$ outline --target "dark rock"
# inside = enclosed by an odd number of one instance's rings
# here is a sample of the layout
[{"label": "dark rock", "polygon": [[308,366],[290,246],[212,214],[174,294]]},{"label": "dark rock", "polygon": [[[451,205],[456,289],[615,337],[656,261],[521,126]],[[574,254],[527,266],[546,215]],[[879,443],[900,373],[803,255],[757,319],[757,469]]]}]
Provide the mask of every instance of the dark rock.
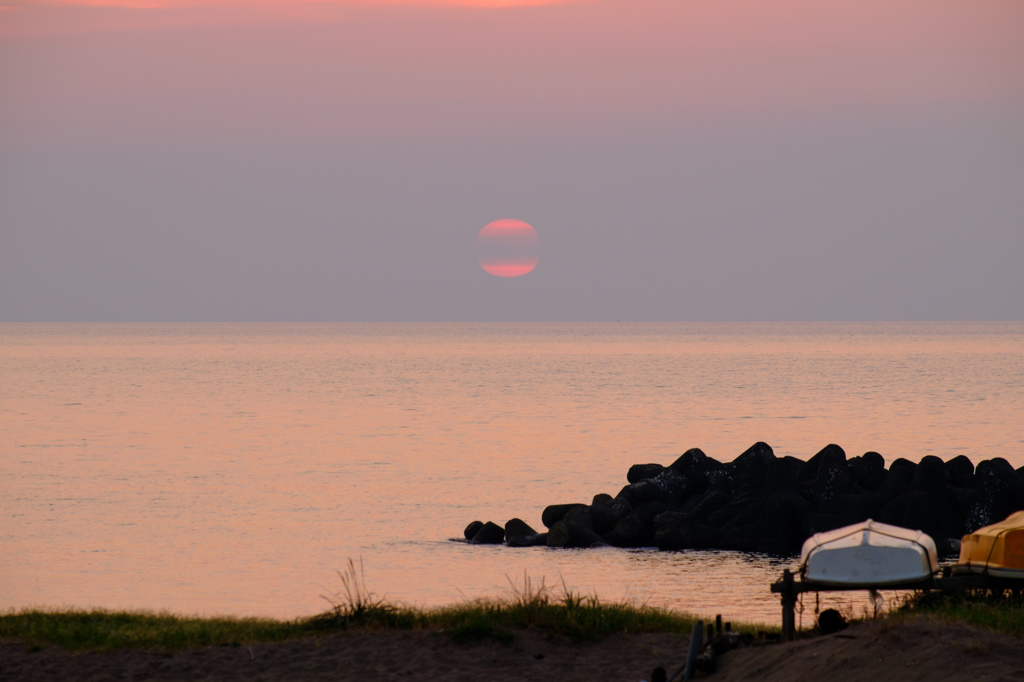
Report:
[{"label": "dark rock", "polygon": [[478,520],[475,520],[466,527],[464,531],[464,536],[466,540],[471,540],[476,533],[483,527],[484,523]]},{"label": "dark rock", "polygon": [[1015,510],[1024,510],[1024,476],[1018,470],[1016,477],[1016,483],[1014,486],[1014,504]]},{"label": "dark rock", "polygon": [[933,493],[920,490],[908,493],[902,519],[897,525],[913,530],[920,530],[928,534],[937,544],[948,538],[959,538],[964,532],[963,518],[946,498],[945,494]]},{"label": "dark rock", "polygon": [[504,542],[505,537],[503,528],[492,522],[487,522],[476,532],[469,542],[472,544],[500,544]]},{"label": "dark rock", "polygon": [[688,523],[690,520],[689,514],[680,511],[672,510],[667,510],[655,516],[652,521],[652,527],[656,530],[660,527],[669,524]]},{"label": "dark rock", "polygon": [[908,460],[901,458],[893,462],[888,472],[876,491],[885,501],[891,501],[908,491],[916,469],[916,465]]},{"label": "dark rock", "polygon": [[944,463],[949,481],[957,485],[963,486],[959,481],[963,477],[973,475],[974,471],[974,466],[972,461],[964,455],[960,455]]},{"label": "dark rock", "polygon": [[506,523],[504,529],[505,537],[509,539],[519,536],[534,536],[538,532],[519,518],[513,518]]},{"label": "dark rock", "polygon": [[975,473],[971,473],[960,477],[957,481],[957,483],[960,487],[972,489],[978,487],[979,479]]},{"label": "dark rock", "polygon": [[700,501],[690,513],[691,521],[697,523],[704,523],[713,513],[727,504],[730,500],[729,496],[717,490],[710,490]]},{"label": "dark rock", "polygon": [[653,528],[653,521],[655,517],[664,512],[669,510],[668,505],[656,502],[652,502],[632,508],[631,514],[639,519],[644,526],[648,528]]},{"label": "dark rock", "polygon": [[694,511],[706,497],[706,495],[702,493],[695,493],[688,496],[682,504],[677,506],[678,511],[689,514]]},{"label": "dark rock", "polygon": [[593,526],[591,514],[591,508],[584,506],[580,506],[569,510],[563,518],[564,522],[578,525],[587,529],[593,531]]},{"label": "dark rock", "polygon": [[894,499],[886,503],[879,509],[876,520],[887,524],[899,526],[902,525],[907,502],[908,493],[903,493]]},{"label": "dark rock", "polygon": [[756,503],[743,505],[739,511],[723,528],[723,530],[730,530],[739,526],[743,526],[755,523],[760,519],[765,501],[760,501]]},{"label": "dark rock", "polygon": [[921,530],[933,538],[946,536],[945,532],[941,533],[934,518],[932,496],[926,491],[912,491],[907,494],[903,517],[897,525],[912,530]]},{"label": "dark rock", "polygon": [[537,533],[532,535],[520,535],[507,537],[506,542],[509,547],[515,547],[520,548],[524,547],[545,546],[547,542],[548,533]]},{"label": "dark rock", "polygon": [[994,458],[979,463],[975,470],[976,486],[969,494],[964,523],[965,532],[969,533],[981,527],[1003,520],[1010,514],[1017,510],[1017,474],[1003,458]]},{"label": "dark rock", "polygon": [[660,549],[684,549],[675,538],[684,534],[690,523],[688,514],[674,511],[668,511],[656,516],[653,523],[655,543]]},{"label": "dark rock", "polygon": [[962,488],[956,485],[952,485],[947,488],[947,500],[953,505],[960,517],[966,519],[969,514],[970,509],[974,500],[974,488]]},{"label": "dark rock", "polygon": [[536,532],[536,534],[529,536],[513,536],[505,541],[509,547],[540,547],[548,544],[548,534],[545,532]]},{"label": "dark rock", "polygon": [[735,474],[735,483],[736,489],[733,501],[738,504],[745,505],[750,505],[762,499],[766,493],[768,478],[768,468],[755,460],[738,469]]},{"label": "dark rock", "polygon": [[997,457],[980,462],[975,469],[975,474],[982,478],[989,476],[994,476],[1002,478],[1009,478],[1015,475],[1015,471],[1008,461],[1001,457]]},{"label": "dark rock", "polygon": [[666,503],[680,505],[689,497],[703,491],[707,485],[691,476],[682,476],[670,468],[652,480],[664,490],[667,496]]},{"label": "dark rock", "polygon": [[649,463],[647,464],[636,464],[630,467],[627,474],[627,479],[629,483],[636,483],[643,480],[654,478],[666,470],[663,465],[655,463]]},{"label": "dark rock", "polygon": [[940,458],[933,456],[926,456],[919,463],[916,469],[910,485],[909,491],[923,491],[934,494],[944,494],[947,486],[947,473],[945,464]]},{"label": "dark rock", "polygon": [[767,500],[768,504],[779,509],[784,509],[799,517],[809,512],[811,504],[801,496],[795,493],[780,492],[771,494]]},{"label": "dark rock", "polygon": [[800,493],[812,506],[813,511],[822,513],[839,514],[845,513],[852,498],[846,495],[838,494],[832,486],[818,481],[802,482]]},{"label": "dark rock", "polygon": [[671,469],[667,469],[654,478],[644,479],[626,486],[620,493],[620,497],[625,499],[635,506],[653,502],[681,504],[688,495],[696,491],[701,486]]},{"label": "dark rock", "polygon": [[772,449],[769,445],[763,442],[757,442],[745,451],[730,463],[733,469],[738,471],[752,465],[759,465],[763,467],[767,467],[774,463],[776,458]]},{"label": "dark rock", "polygon": [[572,548],[585,548],[593,546],[606,544],[605,540],[589,529],[574,523],[564,521],[560,521],[553,526],[548,533],[546,543],[549,547]]},{"label": "dark rock", "polygon": [[779,545],[769,544],[769,539],[762,534],[762,525],[753,523],[732,528],[723,533],[719,541],[720,549],[739,551],[748,551],[784,554],[790,551],[789,545]]},{"label": "dark rock", "polygon": [[601,493],[594,496],[592,500],[592,506],[602,506],[609,505],[613,502],[613,498],[609,495],[605,493]]},{"label": "dark rock", "polygon": [[849,487],[851,480],[847,465],[845,452],[838,445],[830,444],[817,453],[812,459],[819,459],[816,474],[816,480],[821,484],[832,494],[841,494]]},{"label": "dark rock", "polygon": [[964,527],[966,533],[971,533],[983,527],[998,521],[1005,517],[999,517],[995,509],[994,499],[995,495],[992,491],[979,487],[971,490],[966,511],[964,515]]},{"label": "dark rock", "polygon": [[544,526],[550,529],[554,524],[562,520],[569,510],[576,507],[585,506],[579,503],[571,503],[569,504],[560,504],[547,506],[542,513],[542,522]]},{"label": "dark rock", "polygon": [[[735,488],[735,475],[733,470],[728,466],[708,458],[708,465],[699,475],[699,481],[703,483],[706,490],[712,490],[725,493],[731,496],[734,492]],[[696,474],[692,473],[687,476],[691,478],[696,478]]]},{"label": "dark rock", "polygon": [[701,549],[717,548],[721,546],[721,538],[723,534],[721,530],[704,524],[683,522],[679,524],[666,524],[660,527],[655,534],[655,542],[659,549],[668,550]]},{"label": "dark rock", "polygon": [[817,480],[818,470],[820,466],[821,458],[820,456],[822,451],[820,451],[805,462],[800,472],[798,479],[799,482],[804,483]]},{"label": "dark rock", "polygon": [[652,479],[646,479],[631,484],[627,486],[619,493],[619,497],[626,499],[630,504],[635,506],[654,501],[664,502],[669,499],[668,492],[660,486]]},{"label": "dark rock", "polygon": [[941,535],[932,538],[937,542],[941,541],[944,536],[958,539],[965,534],[965,515],[959,512],[946,495],[932,495],[932,512],[935,524],[941,531]]},{"label": "dark rock", "polygon": [[837,497],[848,491],[852,484],[852,478],[846,463],[845,453],[838,445],[830,444],[817,453],[808,461],[800,472],[799,481],[800,492],[812,504],[815,511],[821,513],[840,513],[844,510],[837,501]]},{"label": "dark rock", "polygon": [[829,514],[817,512],[813,512],[807,514],[802,517],[800,527],[801,534],[804,539],[808,538],[818,533],[827,532],[847,525],[841,515],[837,514]]},{"label": "dark rock", "polygon": [[689,515],[679,512],[669,511],[656,516],[653,524],[655,543],[659,549],[685,549],[676,539],[684,533],[690,525]]},{"label": "dark rock", "polygon": [[883,498],[879,495],[872,493],[866,493],[853,496],[845,511],[841,514],[843,522],[841,525],[850,525],[875,518],[884,503]]},{"label": "dark rock", "polygon": [[759,533],[755,546],[757,551],[779,554],[783,554],[798,551],[803,541],[800,522],[810,506],[806,500],[796,494],[779,493],[768,496],[754,525]]},{"label": "dark rock", "polygon": [[701,468],[704,464],[707,457],[703,451],[698,448],[693,448],[687,451],[671,464],[670,468],[682,475],[695,468]]},{"label": "dark rock", "polygon": [[[572,530],[566,522],[560,521],[552,525],[548,532],[546,541],[546,545],[550,547],[557,547],[561,548],[572,547]],[[576,545],[578,547],[585,545]]]},{"label": "dark rock", "polygon": [[720,547],[722,534],[720,530],[704,524],[693,524],[687,529],[685,537],[688,546],[694,549],[710,549]]},{"label": "dark rock", "polygon": [[854,482],[869,491],[875,492],[886,476],[884,459],[879,453],[871,451],[848,462],[850,473]]},{"label": "dark rock", "polygon": [[770,493],[798,493],[799,489],[798,484],[800,473],[805,463],[798,458],[787,456],[776,460],[767,470],[766,490]]},{"label": "dark rock", "polygon": [[633,512],[620,519],[612,531],[603,536],[606,542],[617,547],[643,547],[654,546],[654,532],[638,518]]},{"label": "dark rock", "polygon": [[605,505],[593,505],[590,509],[590,513],[592,529],[597,533],[602,536],[614,528],[618,521],[629,513],[631,509],[628,504],[621,500],[615,500],[611,504]]},{"label": "dark rock", "polygon": [[705,522],[709,525],[718,528],[722,528],[732,524],[740,513],[752,506],[740,504],[730,501],[712,512],[707,517]]}]

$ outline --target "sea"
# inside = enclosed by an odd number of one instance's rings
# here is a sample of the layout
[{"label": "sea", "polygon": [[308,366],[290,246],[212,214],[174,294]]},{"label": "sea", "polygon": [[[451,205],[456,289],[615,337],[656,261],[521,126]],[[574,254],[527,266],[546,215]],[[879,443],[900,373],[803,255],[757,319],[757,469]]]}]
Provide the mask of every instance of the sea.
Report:
[{"label": "sea", "polygon": [[[690,447],[727,462],[758,441],[768,442],[778,454],[808,458],[831,442],[853,456],[876,450],[887,459],[966,455],[976,462],[998,456],[1024,466],[1024,322],[963,323],[688,323],[0,324],[0,612],[33,607],[131,609],[207,615],[299,617],[324,611],[344,591],[339,573],[355,566],[363,589],[395,603],[427,608],[484,598],[505,598],[542,585],[557,599],[566,590],[607,602],[625,601],[741,621],[778,624],[782,608],[768,586],[799,558],[722,551],[576,550],[474,546],[459,541],[468,522],[520,518],[540,530],[543,507],[620,491],[632,463],[669,463]],[[850,612],[866,607],[851,595],[835,594],[802,605],[811,612],[830,604]]]}]

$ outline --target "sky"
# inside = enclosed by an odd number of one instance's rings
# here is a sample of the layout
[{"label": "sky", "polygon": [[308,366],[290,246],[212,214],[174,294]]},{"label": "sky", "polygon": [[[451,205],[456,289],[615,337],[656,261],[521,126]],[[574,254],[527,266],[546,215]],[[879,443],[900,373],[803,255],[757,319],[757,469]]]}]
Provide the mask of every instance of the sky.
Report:
[{"label": "sky", "polygon": [[[1018,0],[701,0],[451,1],[97,0],[50,2],[0,0],[0,321],[408,321],[1023,320],[1024,304],[1024,4]],[[500,218],[533,224],[541,238],[539,265],[521,278],[491,276],[477,263],[476,234]]]}]

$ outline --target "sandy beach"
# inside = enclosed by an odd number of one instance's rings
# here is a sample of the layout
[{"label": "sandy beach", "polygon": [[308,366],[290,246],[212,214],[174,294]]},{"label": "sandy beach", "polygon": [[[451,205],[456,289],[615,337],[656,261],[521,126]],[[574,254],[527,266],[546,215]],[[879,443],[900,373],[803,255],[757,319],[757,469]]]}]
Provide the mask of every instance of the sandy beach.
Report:
[{"label": "sandy beach", "polygon": [[[593,644],[550,639],[535,631],[519,631],[510,645],[491,640],[470,644],[454,643],[445,633],[435,631],[361,632],[280,643],[198,648],[170,652],[136,649],[73,653],[53,646],[32,652],[23,642],[6,641],[0,647],[0,679],[21,681],[72,680],[87,682],[114,680],[292,680],[296,681],[359,680],[543,681],[646,680],[658,664],[673,672],[683,661],[686,639],[676,634],[615,635]],[[835,635],[804,639],[793,643],[747,647],[721,657],[718,672],[705,678],[723,682],[755,679],[768,681],[829,679],[833,682],[873,681],[886,679],[917,680],[969,679],[994,681],[1024,679],[1024,647],[1019,639],[962,624],[924,617],[901,623],[883,621],[860,624]]]}]

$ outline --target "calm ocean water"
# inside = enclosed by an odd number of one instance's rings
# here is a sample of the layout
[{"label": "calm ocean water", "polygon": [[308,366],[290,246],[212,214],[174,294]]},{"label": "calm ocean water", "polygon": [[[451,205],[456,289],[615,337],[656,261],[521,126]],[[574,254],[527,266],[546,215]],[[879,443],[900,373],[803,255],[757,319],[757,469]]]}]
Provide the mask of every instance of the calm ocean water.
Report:
[{"label": "calm ocean water", "polygon": [[334,571],[362,557],[369,588],[395,601],[429,606],[506,593],[525,576],[613,600],[623,598],[739,620],[778,622],[780,606],[767,587],[794,560],[723,552],[660,553],[655,551],[514,549],[450,543],[472,519],[504,521],[516,515],[538,528],[546,504],[589,500],[597,492],[616,494],[633,462],[669,462],[692,446],[726,462],[760,439],[772,444],[778,454],[807,458],[832,441],[852,456],[875,449],[887,457],[1005,457],[1016,467],[1024,464],[1024,323],[867,324],[676,324],[2,324],[0,337],[0,609],[49,606],[167,609],[175,612],[293,617],[318,612],[342,585]]}]

